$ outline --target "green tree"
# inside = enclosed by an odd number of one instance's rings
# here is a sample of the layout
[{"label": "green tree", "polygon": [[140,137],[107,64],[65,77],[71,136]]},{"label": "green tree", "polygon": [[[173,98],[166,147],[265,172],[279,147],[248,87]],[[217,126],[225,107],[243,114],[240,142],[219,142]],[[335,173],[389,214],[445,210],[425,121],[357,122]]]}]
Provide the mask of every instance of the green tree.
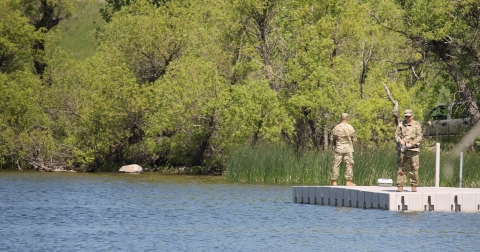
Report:
[{"label": "green tree", "polygon": [[17,165],[19,169],[31,167],[39,168],[52,167],[53,162],[51,161],[54,156],[54,140],[49,130],[50,124],[48,118],[43,110],[41,96],[44,92],[44,88],[38,78],[29,71],[18,71],[8,74],[0,73],[0,101],[2,105],[0,109],[0,164],[10,163],[12,167]]},{"label": "green tree", "polygon": [[296,117],[296,133],[294,141],[299,149],[324,148],[328,147],[328,137],[329,131],[338,121],[338,116],[343,112],[349,112],[354,119],[356,104],[363,95],[359,83],[361,67],[361,60],[358,56],[361,44],[357,43],[359,38],[363,38],[366,32],[364,27],[365,21],[358,6],[350,2],[325,1],[321,2],[308,1],[285,6],[285,16],[282,31],[289,51],[286,74],[286,82],[289,112]]},{"label": "green tree", "polygon": [[69,60],[60,55],[51,62],[50,71],[52,82],[46,95],[49,99],[45,101],[45,109],[52,121],[52,129],[60,145],[68,151],[64,154],[65,160],[69,160],[69,165],[73,167],[84,167],[91,171],[98,170],[115,170],[114,165],[122,165],[125,160],[125,151],[128,145],[138,142],[138,137],[143,134],[141,112],[144,108],[139,88],[132,73],[116,58],[104,53],[100,53],[87,60],[78,62]]},{"label": "green tree", "polygon": [[219,133],[221,137],[217,140],[223,148],[230,151],[234,148],[238,148],[248,142],[254,145],[260,141],[279,142],[285,137],[291,137],[294,130],[293,125],[293,119],[285,108],[278,99],[276,91],[272,90],[270,84],[267,80],[259,81],[249,80],[245,84],[239,85],[233,85],[230,90],[228,99],[226,104],[220,112],[221,121]]},{"label": "green tree", "polygon": [[73,9],[73,0],[11,0],[24,14],[29,20],[30,24],[34,26],[34,29],[45,36],[38,36],[32,46],[35,53],[34,64],[37,74],[42,76],[47,66],[45,55],[45,42],[47,33],[59,24],[59,22],[71,16]]},{"label": "green tree", "polygon": [[281,87],[281,80],[283,73],[281,48],[278,34],[279,8],[284,2],[280,0],[249,0],[247,1],[233,1],[232,4],[237,13],[235,16],[238,20],[237,21],[241,27],[241,35],[239,43],[240,48],[238,53],[243,53],[242,57],[246,57],[250,60],[255,60],[257,57],[261,59],[262,72],[269,83],[271,89],[278,91]]},{"label": "green tree", "polygon": [[154,112],[150,119],[147,135],[151,141],[152,147],[159,153],[168,153],[167,159],[169,163],[199,166],[204,165],[213,157],[212,138],[217,132],[219,108],[227,87],[226,82],[217,74],[215,65],[202,59],[191,57],[185,57],[173,63],[169,72],[156,83],[154,89]]},{"label": "green tree", "polygon": [[182,13],[184,9],[182,6],[174,4],[158,8],[146,1],[136,1],[125,7],[106,26],[101,37],[101,44],[99,49],[116,53],[116,57],[125,58],[129,68],[135,75],[139,83],[152,83],[164,74],[169,64],[178,58],[185,46],[186,28],[188,23],[184,21],[184,17]]},{"label": "green tree", "polygon": [[[459,99],[467,101],[469,112],[475,122],[480,119],[480,115],[476,101],[479,94],[478,86],[479,70],[479,43],[478,28],[480,8],[478,2],[472,0],[455,2],[444,0],[429,1],[366,1],[365,5],[373,17],[380,25],[409,39],[411,47],[417,50],[421,56],[409,59],[406,63],[410,68],[419,68],[424,65],[434,65],[441,68],[443,72],[443,85],[455,87],[452,91],[453,99]],[[448,82],[455,84],[449,85]]]},{"label": "green tree", "polygon": [[33,57],[33,53],[31,48],[37,37],[33,27],[28,22],[28,21],[18,9],[15,9],[13,5],[8,1],[1,1],[0,4],[0,72],[9,73],[18,70],[24,70],[30,68]]},{"label": "green tree", "polygon": [[[136,0],[106,0],[107,6],[104,8],[100,8],[100,12],[103,18],[106,22],[110,22],[114,14],[115,13],[121,10],[123,7],[128,6],[133,2]],[[167,2],[167,0],[149,0],[149,2],[157,7],[159,7]]]}]

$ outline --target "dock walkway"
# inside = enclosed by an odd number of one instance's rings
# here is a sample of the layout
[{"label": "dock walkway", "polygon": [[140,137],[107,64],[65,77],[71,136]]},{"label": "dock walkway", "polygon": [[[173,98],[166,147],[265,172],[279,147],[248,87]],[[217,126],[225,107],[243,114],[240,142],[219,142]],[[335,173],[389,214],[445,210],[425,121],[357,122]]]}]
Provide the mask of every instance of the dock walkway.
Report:
[{"label": "dock walkway", "polygon": [[381,209],[393,211],[429,211],[464,212],[480,212],[480,189],[476,188],[427,187],[417,187],[417,192],[411,192],[411,187],[404,187],[404,192],[396,192],[397,187],[366,186],[295,186],[292,188],[293,194],[293,202],[298,203],[337,206],[370,209]]}]

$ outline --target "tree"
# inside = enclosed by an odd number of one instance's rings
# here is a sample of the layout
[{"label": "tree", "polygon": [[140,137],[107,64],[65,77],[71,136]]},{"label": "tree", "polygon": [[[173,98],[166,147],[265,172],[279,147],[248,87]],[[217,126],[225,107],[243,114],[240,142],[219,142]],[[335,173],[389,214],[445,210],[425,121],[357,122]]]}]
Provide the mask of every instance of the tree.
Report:
[{"label": "tree", "polygon": [[52,122],[51,130],[54,134],[59,145],[65,149],[64,156],[71,167],[84,167],[91,171],[102,169],[115,170],[114,165],[123,165],[125,161],[125,151],[129,145],[137,143],[143,134],[142,113],[144,106],[144,98],[140,95],[141,91],[135,80],[133,74],[129,72],[124,63],[116,58],[104,53],[100,53],[84,61],[75,62],[60,56],[51,61],[50,73],[52,83],[45,95],[49,99],[44,102],[45,110]]},{"label": "tree", "polygon": [[[29,20],[30,24],[34,26],[35,30],[45,35],[49,31],[58,25],[60,21],[70,17],[72,15],[73,7],[73,1],[69,0],[12,0],[14,3],[19,2],[17,6]],[[38,36],[32,47],[35,52],[34,65],[38,75],[42,76],[47,66],[45,58],[45,36]]]},{"label": "tree", "polygon": [[[480,10],[479,3],[471,0],[454,2],[443,0],[433,1],[389,1],[385,2],[365,1],[365,5],[375,20],[381,25],[389,30],[397,32],[410,40],[412,47],[417,49],[422,57],[412,58],[405,64],[412,70],[431,61],[441,63],[442,70],[446,73],[455,85],[454,95],[453,99],[460,99],[466,101],[468,110],[472,118],[472,122],[476,122],[480,119],[480,115],[476,101],[479,95],[478,82],[480,72],[479,63],[479,39],[478,32],[480,28],[479,23]],[[392,7],[390,12],[384,12],[387,6]]]},{"label": "tree", "polygon": [[42,95],[45,89],[37,77],[28,71],[17,71],[9,74],[0,73],[0,101],[2,105],[0,109],[0,151],[0,164],[8,162],[20,169],[31,167],[40,168],[53,167],[59,164],[55,162],[50,161],[55,158],[54,150],[55,148],[53,136],[49,130],[50,123],[42,108]]},{"label": "tree", "polygon": [[[100,8],[100,12],[103,18],[107,23],[110,22],[114,14],[115,13],[121,10],[123,7],[131,5],[131,2],[133,2],[136,0],[106,0],[108,6],[104,8]],[[149,2],[157,7],[159,7],[167,2],[167,0],[148,0],[148,3]]]},{"label": "tree", "polygon": [[286,68],[286,90],[285,94],[288,98],[288,107],[290,112],[296,119],[296,134],[293,140],[299,149],[324,148],[328,147],[328,137],[329,131],[338,121],[339,115],[344,112],[350,112],[355,119],[356,97],[360,97],[358,90],[358,80],[360,76],[359,59],[356,54],[359,50],[358,38],[364,36],[365,28],[359,7],[349,2],[325,1],[321,2],[307,1],[300,3],[293,3],[284,7],[282,29],[282,33],[288,49]]},{"label": "tree", "polygon": [[[254,47],[257,54],[262,61],[263,69],[266,78],[269,82],[271,89],[277,91],[281,88],[279,81],[283,70],[278,57],[282,57],[279,53],[279,36],[275,36],[278,27],[276,23],[278,18],[278,11],[283,1],[275,0],[250,0],[248,1],[234,1],[233,4],[234,8],[238,11],[238,22],[242,25],[242,30],[245,35],[246,40],[252,44],[249,45]],[[251,54],[246,54],[254,60],[255,55]]]},{"label": "tree", "polygon": [[142,84],[155,82],[158,78],[165,74],[168,65],[178,58],[185,46],[186,28],[188,24],[184,22],[182,15],[183,7],[175,4],[158,8],[147,1],[135,1],[120,11],[121,15],[116,16],[106,25],[101,38],[101,44],[99,49],[116,53],[117,57],[125,58],[129,68],[135,73],[138,83]]},{"label": "tree", "polygon": [[29,25],[28,21],[18,9],[15,9],[13,5],[8,1],[2,1],[0,4],[0,72],[9,73],[18,70],[26,70],[31,66],[30,61],[32,63],[33,53],[31,48],[37,37],[33,27]]}]

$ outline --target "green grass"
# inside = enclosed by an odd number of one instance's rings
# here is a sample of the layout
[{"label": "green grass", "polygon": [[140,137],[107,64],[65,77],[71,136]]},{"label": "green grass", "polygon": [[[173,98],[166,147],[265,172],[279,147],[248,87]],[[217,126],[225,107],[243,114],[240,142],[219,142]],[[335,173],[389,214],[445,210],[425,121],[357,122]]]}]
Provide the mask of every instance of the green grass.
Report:
[{"label": "green grass", "polygon": [[[332,165],[333,151],[311,152],[300,156],[296,155],[294,149],[280,145],[272,146],[267,144],[254,147],[243,147],[231,155],[226,164],[226,170],[223,175],[227,181],[245,182],[252,183],[285,184],[321,185],[329,185]],[[354,181],[357,185],[364,186],[377,185],[377,178],[391,178],[395,185],[396,175],[396,152],[393,146],[353,152],[355,161],[354,169]],[[440,187],[459,187],[459,157],[453,157],[447,152],[441,152]],[[435,186],[435,151],[421,150],[420,155],[419,186],[431,187]],[[470,153],[464,153],[463,168],[463,180],[462,187],[476,188],[480,187],[480,178],[476,169],[480,160],[480,156]],[[346,182],[344,176],[346,164],[342,163],[338,183],[343,186]]]},{"label": "green grass", "polygon": [[235,152],[229,159],[227,163],[227,168],[224,174],[225,178],[229,181],[249,182],[260,183],[286,184],[315,183],[325,183],[327,178],[323,169],[328,161],[329,157],[325,155],[310,153],[303,157],[298,157],[293,150],[285,146],[279,146],[259,145],[252,148],[248,147],[242,148]]},{"label": "green grass", "polygon": [[97,44],[95,37],[95,30],[104,26],[105,22],[101,16],[99,9],[105,5],[105,2],[100,0],[92,1],[85,0],[76,3],[74,9],[72,17],[66,20],[60,22],[54,35],[54,40],[56,41],[49,49],[47,46],[47,50],[52,50],[57,47],[66,52],[71,58],[81,60],[93,56],[96,50]]}]

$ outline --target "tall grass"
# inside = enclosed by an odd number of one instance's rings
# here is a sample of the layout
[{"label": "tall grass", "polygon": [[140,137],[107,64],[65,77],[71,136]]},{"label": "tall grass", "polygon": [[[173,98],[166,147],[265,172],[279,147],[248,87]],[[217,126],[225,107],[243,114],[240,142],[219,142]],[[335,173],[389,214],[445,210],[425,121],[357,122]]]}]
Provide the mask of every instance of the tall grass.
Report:
[{"label": "tall grass", "polygon": [[298,184],[302,183],[315,184],[321,184],[328,180],[325,168],[329,161],[329,156],[321,153],[309,153],[304,156],[300,157],[289,147],[282,145],[258,145],[254,147],[245,147],[240,149],[231,156],[227,163],[227,168],[224,174],[225,178],[230,181],[282,184]]},{"label": "tall grass", "polygon": [[[333,151],[309,152],[299,156],[293,148],[283,145],[273,145],[263,144],[253,147],[247,146],[233,153],[227,161],[224,177],[228,181],[275,184],[329,185],[332,166]],[[395,186],[396,176],[396,152],[394,147],[386,146],[381,148],[365,149],[354,152],[354,182],[358,185],[364,186],[377,185],[377,178],[391,178]],[[449,152],[441,152],[440,187],[459,187],[459,157],[453,157]],[[474,152],[463,154],[463,178],[462,187],[476,188],[480,187],[480,178],[477,171],[480,161],[480,156]],[[435,186],[435,152],[430,150],[421,150],[420,155],[419,186],[430,187]],[[341,186],[345,184],[345,166],[344,161],[341,166],[338,182]]]}]

